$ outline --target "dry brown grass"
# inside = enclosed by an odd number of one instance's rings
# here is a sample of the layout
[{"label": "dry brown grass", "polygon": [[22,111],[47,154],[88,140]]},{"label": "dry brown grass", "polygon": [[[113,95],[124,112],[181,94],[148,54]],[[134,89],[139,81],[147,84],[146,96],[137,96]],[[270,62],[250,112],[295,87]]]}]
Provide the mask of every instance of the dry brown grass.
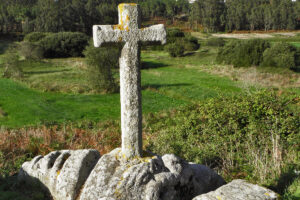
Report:
[{"label": "dry brown grass", "polygon": [[119,124],[111,121],[95,125],[87,123],[84,128],[79,128],[73,125],[67,125],[46,127],[46,126],[31,128],[25,128],[14,130],[0,130],[0,168],[4,169],[10,173],[8,174],[14,174],[18,169],[20,160],[31,158],[37,155],[44,155],[54,150],[69,149],[95,149],[99,151],[101,155],[105,154],[115,148],[120,146],[120,142],[121,138]]},{"label": "dry brown grass", "polygon": [[266,70],[259,69],[256,67],[240,68],[236,68],[232,66],[217,65],[213,65],[209,67],[205,66],[201,70],[214,74],[222,76],[229,77],[231,80],[243,82],[243,86],[271,87],[282,88],[289,88],[300,87],[300,73],[294,73],[290,71],[284,71],[284,73],[273,73]]}]

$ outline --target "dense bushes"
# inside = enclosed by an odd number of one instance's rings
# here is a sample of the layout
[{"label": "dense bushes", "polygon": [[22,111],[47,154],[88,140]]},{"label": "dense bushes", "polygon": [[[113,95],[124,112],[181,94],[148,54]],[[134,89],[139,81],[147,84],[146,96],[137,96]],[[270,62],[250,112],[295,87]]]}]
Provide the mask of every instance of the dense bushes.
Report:
[{"label": "dense bushes", "polygon": [[45,58],[69,57],[74,57],[83,56],[82,52],[85,48],[88,43],[89,37],[82,33],[72,32],[59,32],[61,33],[51,34],[45,37],[39,41],[39,45],[43,48]]},{"label": "dense bushes", "polygon": [[75,32],[71,32],[49,33],[34,32],[25,36],[24,41],[21,45],[21,54],[26,58],[38,58],[42,57],[49,58],[70,57],[74,57],[83,56],[82,52],[88,44],[89,37],[83,33]]},{"label": "dense bushes", "polygon": [[289,43],[283,42],[276,43],[272,45],[267,41],[259,39],[254,39],[250,40],[235,40],[228,43],[223,47],[219,48],[217,59],[219,63],[231,64],[236,67],[260,66],[279,67],[283,67],[288,68],[294,70],[298,70],[300,63],[300,49],[298,49]]},{"label": "dense bushes", "polygon": [[28,34],[24,37],[24,41],[29,42],[39,42],[39,41],[47,36],[52,35],[50,34],[55,34],[53,33],[37,32],[33,32]]},{"label": "dense bushes", "polygon": [[274,92],[259,92],[255,94],[243,96],[225,97],[217,98],[162,115],[148,117],[147,124],[152,124],[152,130],[154,134],[149,134],[149,149],[159,154],[173,153],[190,161],[205,164],[210,166],[221,172],[226,178],[233,177],[237,174],[235,178],[247,178],[263,184],[278,177],[290,165],[299,169],[300,160],[296,153],[299,152],[300,134],[299,136],[300,125],[299,111],[293,110],[291,106],[297,106],[299,99],[292,97],[279,96]]},{"label": "dense bushes", "polygon": [[165,46],[165,50],[168,52],[171,57],[180,57],[184,55],[184,47],[181,43],[177,42],[173,42],[175,43],[171,43]]},{"label": "dense bushes", "polygon": [[179,57],[184,55],[184,51],[195,51],[199,49],[200,45],[198,42],[198,39],[194,37],[189,34],[186,34],[179,29],[173,29],[175,28],[171,29],[168,29],[167,32],[167,45],[165,46],[165,50],[169,53],[171,57]]},{"label": "dense bushes", "polygon": [[264,40],[258,39],[253,39],[251,40],[243,40],[245,41],[236,40],[232,41],[227,44],[222,48],[220,48],[217,57],[217,61],[221,63],[229,64],[233,64],[235,67],[250,66],[255,65],[257,66],[262,62],[263,58],[263,53],[266,49],[270,47],[270,43]]},{"label": "dense bushes", "polygon": [[94,90],[99,93],[111,93],[116,92],[118,88],[115,82],[112,71],[113,69],[118,67],[118,60],[120,52],[118,48],[109,48],[107,47],[95,48],[92,43],[85,49],[84,53],[88,67],[88,77],[91,84]]},{"label": "dense bushes", "polygon": [[290,44],[282,42],[274,44],[271,48],[270,48],[266,50],[263,54],[263,59],[262,66],[270,66],[287,68],[292,69],[296,69],[296,65],[297,66],[300,59],[300,55],[297,54],[297,48]]},{"label": "dense bushes", "polygon": [[12,45],[6,50],[5,54],[1,57],[3,63],[0,67],[3,67],[4,69],[2,76],[6,78],[22,78],[23,76],[23,70],[20,65],[20,61],[19,60],[20,58],[18,54],[17,49],[18,47],[14,45]]}]

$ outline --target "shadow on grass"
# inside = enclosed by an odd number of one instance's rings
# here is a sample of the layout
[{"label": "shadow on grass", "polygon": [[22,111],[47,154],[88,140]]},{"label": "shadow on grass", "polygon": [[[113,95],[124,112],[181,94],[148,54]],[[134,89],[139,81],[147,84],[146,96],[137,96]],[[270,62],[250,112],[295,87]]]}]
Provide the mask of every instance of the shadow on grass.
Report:
[{"label": "shadow on grass", "polygon": [[62,72],[72,71],[69,69],[63,69],[61,70],[53,70],[41,71],[37,71],[25,72],[25,75],[35,75],[48,74]]},{"label": "shadow on grass", "polygon": [[157,89],[165,87],[179,87],[186,86],[190,86],[193,84],[179,83],[177,84],[147,84],[142,86],[142,90],[149,89]]},{"label": "shadow on grass", "polygon": [[141,69],[154,69],[163,67],[167,67],[168,65],[163,63],[148,61],[146,62],[141,62],[141,67],[142,65]]},{"label": "shadow on grass", "polygon": [[4,177],[0,177],[0,199],[3,200],[52,200],[52,199],[49,192],[46,188],[42,183],[36,180],[34,180],[38,182],[33,182],[29,184],[24,184],[24,182],[19,182],[18,179],[17,174],[11,176]]},{"label": "shadow on grass", "polygon": [[283,195],[289,187],[290,186],[291,186],[296,179],[300,177],[295,174],[294,170],[290,169],[290,170],[282,174],[281,175],[277,181],[277,184],[275,185],[270,186],[270,189],[274,190],[276,192],[281,195]]}]

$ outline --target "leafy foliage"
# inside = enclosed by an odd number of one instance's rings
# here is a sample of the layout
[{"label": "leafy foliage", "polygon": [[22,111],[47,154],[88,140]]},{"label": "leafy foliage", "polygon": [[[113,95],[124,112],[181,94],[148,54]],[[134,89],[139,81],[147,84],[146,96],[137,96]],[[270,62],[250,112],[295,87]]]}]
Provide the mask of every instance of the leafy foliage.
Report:
[{"label": "leafy foliage", "polygon": [[300,150],[297,145],[300,141],[299,133],[300,129],[299,125],[300,121],[299,114],[299,110],[290,108],[300,102],[298,98],[293,97],[279,96],[273,92],[264,92],[262,91],[252,95],[228,97],[222,97],[203,102],[171,112],[165,115],[151,116],[146,120],[150,124],[157,124],[151,126],[153,134],[149,134],[149,149],[160,154],[173,153],[190,161],[205,164],[218,170],[226,177],[230,174],[231,178],[246,178],[258,181],[262,184],[275,179],[280,176],[282,171],[289,165],[294,165],[296,170],[299,165],[299,159],[296,152]]},{"label": "leafy foliage", "polygon": [[86,48],[84,52],[85,58],[86,56],[86,61],[89,67],[89,72],[88,74],[90,82],[96,92],[105,93],[112,93],[116,92],[118,88],[115,82],[112,71],[113,69],[118,68],[118,62],[119,54],[120,52],[118,48],[111,48],[105,47],[99,48],[95,48],[92,43]]},{"label": "leafy foliage", "polygon": [[24,41],[29,42],[38,42],[47,36],[51,34],[52,33],[38,32],[33,32],[28,34],[24,37]]},{"label": "leafy foliage", "polygon": [[40,40],[38,44],[42,47],[44,52],[44,56],[47,58],[68,57],[74,57],[83,56],[82,52],[84,50],[88,43],[89,38],[85,34],[76,32],[59,32],[61,33],[57,33],[49,35]]},{"label": "leafy foliage", "polygon": [[5,54],[2,58],[3,63],[2,66],[4,68],[3,77],[8,78],[22,78],[23,76],[23,71],[20,65],[19,64],[19,60],[20,58],[16,49],[18,48],[14,45],[12,45],[6,50]]},{"label": "leafy foliage", "polygon": [[179,57],[184,55],[184,51],[195,51],[199,49],[200,48],[200,44],[198,43],[198,39],[194,37],[189,34],[185,34],[184,32],[177,28],[172,28],[167,30],[167,45],[165,46],[165,50],[169,53],[171,57]]},{"label": "leafy foliage", "polygon": [[253,39],[251,40],[240,41],[238,40],[232,41],[224,46],[225,47],[220,48],[217,57],[217,61],[221,63],[232,64],[236,67],[245,67],[254,65],[259,66],[263,59],[263,53],[266,49],[270,47],[270,43],[264,40],[258,39]]},{"label": "leafy foliage", "polygon": [[184,55],[184,46],[179,42],[176,42],[169,44],[165,46],[165,50],[168,52],[171,57],[180,57]]},{"label": "leafy foliage", "polygon": [[262,66],[281,67],[285,68],[296,69],[297,64],[300,59],[300,55],[297,53],[297,49],[293,45],[286,43],[282,42],[274,44],[271,48],[270,48],[266,50],[263,54],[263,59]]}]

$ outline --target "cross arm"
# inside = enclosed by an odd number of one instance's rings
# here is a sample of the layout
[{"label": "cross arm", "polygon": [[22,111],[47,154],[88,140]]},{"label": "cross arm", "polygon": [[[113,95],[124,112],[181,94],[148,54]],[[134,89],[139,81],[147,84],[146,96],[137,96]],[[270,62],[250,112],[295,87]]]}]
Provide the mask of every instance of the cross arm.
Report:
[{"label": "cross arm", "polygon": [[140,41],[147,42],[161,42],[163,44],[167,43],[166,42],[166,38],[167,34],[165,28],[163,24],[158,24],[160,25],[155,25],[142,29],[141,28],[140,35]]},{"label": "cross arm", "polygon": [[93,35],[94,45],[95,47],[99,47],[103,44],[105,43],[120,42],[122,41],[122,35],[123,35],[122,31],[114,26],[110,25],[94,25],[93,28]]}]

